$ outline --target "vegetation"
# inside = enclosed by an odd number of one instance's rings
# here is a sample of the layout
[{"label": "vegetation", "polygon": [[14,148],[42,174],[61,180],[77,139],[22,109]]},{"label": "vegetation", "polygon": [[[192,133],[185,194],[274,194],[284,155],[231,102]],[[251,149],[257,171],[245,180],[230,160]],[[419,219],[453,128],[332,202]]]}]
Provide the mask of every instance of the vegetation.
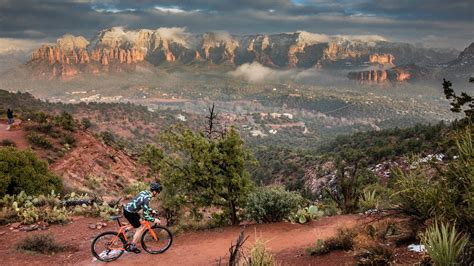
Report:
[{"label": "vegetation", "polygon": [[250,219],[258,223],[269,223],[281,221],[289,218],[291,214],[302,207],[305,201],[299,193],[286,191],[283,187],[261,187],[252,192],[248,197],[245,209],[246,216]]},{"label": "vegetation", "polygon": [[23,238],[19,241],[17,245],[17,249],[21,251],[27,251],[34,252],[42,254],[51,254],[59,252],[64,251],[66,247],[56,242],[52,234],[38,234],[34,235],[29,235]]},{"label": "vegetation", "polygon": [[27,150],[22,151],[11,147],[6,148],[0,148],[0,196],[7,194],[13,195],[24,191],[28,194],[35,195],[48,193],[52,190],[59,191],[62,189],[62,179],[48,171],[47,163],[37,158],[34,152]]},{"label": "vegetation", "polygon": [[177,214],[184,207],[189,207],[196,218],[200,218],[199,208],[208,207],[215,207],[222,209],[231,224],[237,224],[239,220],[238,213],[245,203],[247,196],[253,188],[253,184],[248,173],[245,168],[245,164],[249,161],[250,155],[238,133],[233,129],[229,130],[222,138],[214,139],[207,138],[202,134],[183,127],[177,126],[166,131],[161,138],[167,155],[161,161],[161,170],[164,187],[164,205],[170,211]]},{"label": "vegetation", "polygon": [[35,132],[31,132],[27,137],[29,142],[33,145],[33,146],[38,147],[45,149],[52,149],[53,147],[53,145],[51,141],[43,135]]},{"label": "vegetation", "polygon": [[306,249],[306,252],[310,255],[323,255],[328,253],[334,250],[352,250],[354,243],[354,239],[357,235],[354,229],[342,228],[344,229],[339,229],[337,235],[333,237],[326,240],[318,239],[315,245]]},{"label": "vegetation", "polygon": [[266,248],[266,244],[262,239],[258,238],[253,246],[250,251],[249,261],[250,261],[249,265],[264,266],[272,266],[276,264],[274,257],[271,251]]},{"label": "vegetation", "polygon": [[318,219],[324,216],[324,212],[319,210],[317,206],[313,205],[311,205],[311,206],[300,209],[291,215],[290,216],[289,218],[291,222],[294,222],[298,223],[303,224],[310,221]]},{"label": "vegetation", "polygon": [[424,165],[420,163],[415,163],[410,171],[395,170],[395,181],[393,185],[393,193],[392,198],[404,212],[423,220],[436,217],[444,221],[457,221],[460,228],[464,229],[472,234],[474,219],[474,148],[472,138],[472,127],[464,130],[456,135],[455,139],[458,155],[457,159],[451,160],[448,164],[446,169],[439,168],[433,176],[429,176],[428,171]]},{"label": "vegetation", "polygon": [[421,241],[424,245],[434,265],[454,265],[459,262],[464,249],[469,242],[469,238],[459,233],[454,225],[445,224],[443,223],[436,222],[426,230],[421,236]]}]

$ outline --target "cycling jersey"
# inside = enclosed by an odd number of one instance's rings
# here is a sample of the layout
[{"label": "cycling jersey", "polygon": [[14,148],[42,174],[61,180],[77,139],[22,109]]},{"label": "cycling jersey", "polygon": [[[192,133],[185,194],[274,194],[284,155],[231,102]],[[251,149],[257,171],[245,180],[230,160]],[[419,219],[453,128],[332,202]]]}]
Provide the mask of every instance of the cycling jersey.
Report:
[{"label": "cycling jersey", "polygon": [[142,191],[134,198],[128,203],[124,206],[124,209],[128,212],[132,213],[136,213],[143,209],[143,216],[145,220],[152,222],[154,221],[154,218],[149,214],[152,210],[149,205],[152,196],[152,192],[148,190],[143,190],[145,191]]}]

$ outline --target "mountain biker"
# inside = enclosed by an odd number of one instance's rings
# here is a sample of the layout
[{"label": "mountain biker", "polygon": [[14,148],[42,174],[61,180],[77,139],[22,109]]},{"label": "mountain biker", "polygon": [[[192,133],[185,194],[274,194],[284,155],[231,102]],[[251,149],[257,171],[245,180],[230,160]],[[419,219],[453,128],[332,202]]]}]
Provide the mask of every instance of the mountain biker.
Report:
[{"label": "mountain biker", "polygon": [[143,210],[143,219],[150,222],[159,223],[160,220],[152,217],[151,215],[154,211],[150,208],[149,203],[152,197],[154,197],[161,192],[162,188],[161,184],[154,182],[150,183],[150,190],[146,190],[142,191],[134,198],[124,206],[123,210],[124,216],[129,222],[136,230],[131,243],[127,244],[127,251],[138,253],[142,252],[135,246],[146,227],[140,224],[140,215],[137,213],[141,210]]}]

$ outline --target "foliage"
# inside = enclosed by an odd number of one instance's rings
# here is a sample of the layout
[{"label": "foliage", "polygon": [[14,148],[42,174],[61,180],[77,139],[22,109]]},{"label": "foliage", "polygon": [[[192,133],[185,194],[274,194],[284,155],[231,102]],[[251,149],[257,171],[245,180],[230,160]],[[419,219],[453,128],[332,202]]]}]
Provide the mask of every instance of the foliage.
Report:
[{"label": "foliage", "polygon": [[326,240],[318,239],[315,245],[306,249],[306,252],[310,255],[323,255],[328,253],[334,250],[352,250],[354,243],[354,239],[357,235],[354,229],[344,228],[338,230],[338,232],[336,236]]},{"label": "foliage", "polygon": [[368,185],[377,182],[377,177],[366,168],[367,164],[365,160],[365,155],[355,150],[348,150],[336,159],[336,186],[335,191],[327,188],[326,191],[330,198],[336,203],[343,213],[354,213],[358,208],[358,202],[361,196],[363,188]]},{"label": "foliage", "polygon": [[324,212],[319,210],[317,206],[313,205],[310,205],[310,206],[300,209],[297,212],[290,215],[289,220],[294,223],[298,223],[303,224],[310,221],[318,219],[324,216]]},{"label": "foliage", "polygon": [[133,197],[143,190],[149,189],[149,185],[147,183],[140,181],[135,181],[131,183],[124,189],[124,193],[129,197]]},{"label": "foliage", "polygon": [[69,131],[75,131],[77,124],[73,117],[70,113],[66,112],[62,112],[60,115],[55,117],[54,119],[55,123],[63,129]]},{"label": "foliage", "polygon": [[362,196],[359,201],[360,210],[365,211],[372,209],[377,209],[379,205],[379,199],[377,193],[376,195],[376,190],[372,190],[364,189],[363,192]]},{"label": "foliage", "polygon": [[456,142],[458,153],[458,158],[450,161],[445,169],[439,168],[434,176],[429,177],[427,171],[420,164],[414,165],[410,171],[404,172],[399,169],[393,172],[396,178],[393,187],[394,192],[392,198],[399,206],[403,210],[407,213],[417,217],[421,220],[436,217],[445,221],[452,221],[456,220],[461,228],[471,233],[473,229],[471,225],[474,224],[474,146],[472,140],[472,126],[459,133],[456,137]]},{"label": "foliage", "polygon": [[150,169],[150,173],[151,175],[155,175],[159,173],[160,168],[160,164],[164,157],[162,150],[161,150],[155,146],[150,144],[147,144],[139,159],[139,162],[144,165],[149,167]]},{"label": "foliage", "polygon": [[118,208],[109,206],[110,205],[105,202],[101,204],[99,204],[94,202],[92,205],[88,205],[84,204],[75,206],[72,211],[74,215],[81,215],[95,217],[100,217],[104,219],[108,219],[108,217],[115,215],[117,215],[119,212]]},{"label": "foliage", "polygon": [[261,239],[256,239],[255,243],[251,249],[250,252],[250,259],[249,257],[250,262],[249,265],[264,266],[271,266],[276,264],[275,261],[274,257],[270,250],[269,251],[266,247],[266,243]]},{"label": "foliage", "polygon": [[[443,90],[447,100],[451,100],[451,111],[457,113],[464,111],[467,121],[474,122],[474,98],[463,91],[460,96],[456,95],[456,94],[452,88],[452,83],[444,78],[443,80]],[[468,107],[467,109],[463,109],[463,107],[466,103]]]},{"label": "foliage", "polygon": [[28,141],[34,146],[46,149],[50,149],[53,148],[53,144],[52,143],[46,136],[35,132],[32,132],[27,135],[27,137]]},{"label": "foliage", "polygon": [[86,131],[90,128],[92,127],[92,123],[90,119],[86,118],[82,118],[81,121],[81,125],[84,131]]},{"label": "foliage", "polygon": [[384,245],[380,243],[376,243],[371,245],[363,250],[357,254],[357,265],[366,265],[370,266],[375,265],[379,266],[384,265],[392,265],[392,261],[395,259],[394,254],[392,250]]},{"label": "foliage", "polygon": [[222,139],[210,139],[181,126],[177,126],[166,131],[161,138],[168,155],[162,160],[160,168],[163,176],[164,191],[163,198],[164,207],[170,212],[176,214],[185,206],[190,208],[192,212],[197,213],[200,207],[215,207],[223,209],[231,224],[238,223],[238,212],[244,204],[247,197],[253,186],[248,173],[245,169],[246,162],[250,159],[250,155],[246,149],[242,140],[237,132],[233,129],[229,130]]},{"label": "foliage", "polygon": [[418,154],[424,152],[429,152],[436,153],[445,151],[437,144],[445,141],[445,136],[449,131],[449,127],[442,122],[435,125],[423,125],[419,124],[413,127],[405,128],[394,128],[375,131],[362,132],[350,135],[340,135],[333,140],[322,146],[318,151],[322,154],[331,154],[336,157],[350,150],[355,150],[366,156],[366,159],[369,164],[374,164],[386,159],[391,159],[408,154]]},{"label": "foliage", "polygon": [[249,195],[247,201],[245,208],[245,212],[247,217],[252,220],[259,223],[268,223],[281,221],[288,218],[292,213],[301,208],[305,201],[299,193],[286,191],[283,187],[260,187]]},{"label": "foliage", "polygon": [[421,235],[421,241],[424,245],[432,261],[436,265],[455,265],[458,261],[464,249],[469,242],[469,238],[466,236],[459,233],[454,225],[445,224],[443,223],[436,222]]},{"label": "foliage", "polygon": [[15,148],[7,147],[9,148],[0,148],[0,196],[7,194],[17,194],[24,190],[28,194],[36,195],[39,194],[48,194],[51,190],[60,191],[62,188],[62,182],[61,178],[49,172],[48,169],[47,163],[38,159],[34,153],[30,150],[26,150],[22,151]]},{"label": "foliage", "polygon": [[66,134],[65,136],[64,134],[63,141],[62,139],[61,144],[65,145],[74,146],[76,142],[76,140],[74,136],[75,135],[70,134]]},{"label": "foliage", "polygon": [[34,235],[29,235],[21,239],[17,244],[17,249],[21,251],[27,251],[36,252],[42,254],[49,254],[59,252],[65,250],[64,246],[57,243],[54,238],[52,234],[38,234]]}]

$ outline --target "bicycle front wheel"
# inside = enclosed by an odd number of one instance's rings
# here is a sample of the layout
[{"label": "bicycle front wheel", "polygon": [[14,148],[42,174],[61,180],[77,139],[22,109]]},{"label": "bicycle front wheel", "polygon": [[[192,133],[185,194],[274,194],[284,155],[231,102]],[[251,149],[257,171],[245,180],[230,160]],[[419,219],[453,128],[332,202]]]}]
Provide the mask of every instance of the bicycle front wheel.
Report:
[{"label": "bicycle front wheel", "polygon": [[166,227],[155,225],[151,227],[151,231],[147,229],[143,234],[141,238],[141,244],[143,249],[147,252],[151,254],[159,254],[164,252],[171,246],[173,239],[172,233]]},{"label": "bicycle front wheel", "polygon": [[126,242],[122,235],[117,235],[117,232],[109,231],[101,234],[96,237],[93,241],[91,246],[91,250],[94,257],[101,261],[105,262],[109,262],[113,261],[117,259],[124,253],[125,247]]}]

